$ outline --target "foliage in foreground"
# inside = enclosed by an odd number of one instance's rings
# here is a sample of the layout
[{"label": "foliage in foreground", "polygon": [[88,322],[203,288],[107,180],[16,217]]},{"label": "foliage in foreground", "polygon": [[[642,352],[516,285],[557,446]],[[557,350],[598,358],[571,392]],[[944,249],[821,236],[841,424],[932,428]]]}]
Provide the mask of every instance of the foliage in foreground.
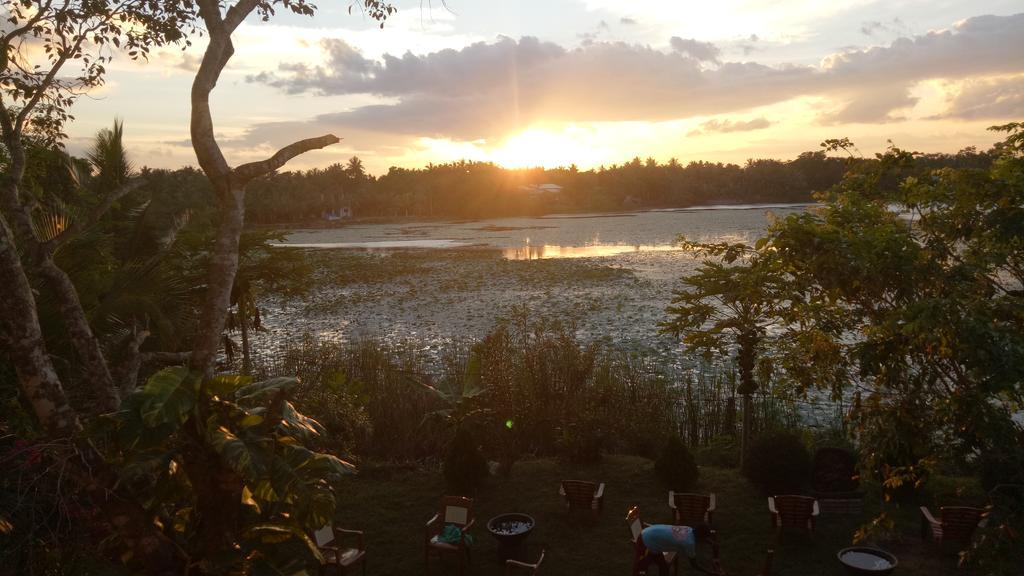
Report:
[{"label": "foliage in foreground", "polygon": [[[1008,136],[990,152],[996,159],[986,168],[919,170],[918,155],[893,147],[870,162],[854,161],[841,183],[819,196],[821,206],[776,222],[753,248],[738,243],[696,247],[719,257],[723,262],[706,263],[677,297],[668,329],[685,333],[689,344],[708,350],[738,350],[741,371],[753,375],[755,345],[772,326],[771,361],[798,394],[816,389],[856,399],[851,420],[865,468],[881,482],[887,499],[911,493],[925,484],[940,462],[955,462],[962,467],[980,464],[989,483],[1017,477],[1017,456],[995,457],[1024,432],[1014,417],[1024,406],[1024,218],[1024,122],[992,128]],[[828,150],[853,148],[847,139],[825,141]],[[756,473],[762,483],[775,483],[766,474]],[[752,298],[734,297],[745,286]],[[755,458],[764,454],[761,449],[747,453]],[[767,473],[768,461],[755,466]]]},{"label": "foliage in foreground", "polygon": [[100,427],[122,481],[139,501],[148,503],[147,510],[188,557],[201,559],[202,573],[226,573],[244,568],[254,573],[291,572],[319,559],[318,552],[306,534],[332,521],[336,502],[331,483],[352,470],[352,466],[330,455],[312,451],[305,446],[323,432],[319,424],[299,413],[288,399],[288,391],[298,383],[292,378],[277,378],[260,382],[237,376],[220,376],[204,381],[184,368],[168,368],[151,377],[145,386],[124,401],[121,411],[103,418]]}]

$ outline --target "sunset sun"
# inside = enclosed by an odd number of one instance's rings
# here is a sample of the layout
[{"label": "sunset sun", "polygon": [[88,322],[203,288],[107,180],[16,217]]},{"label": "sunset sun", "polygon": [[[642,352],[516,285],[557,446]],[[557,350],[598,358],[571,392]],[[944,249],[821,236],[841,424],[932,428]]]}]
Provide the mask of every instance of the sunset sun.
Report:
[{"label": "sunset sun", "polygon": [[589,141],[587,130],[572,125],[559,131],[543,128],[529,128],[510,137],[490,155],[492,160],[499,165],[510,168],[568,166],[574,164],[589,166],[598,164],[604,155],[602,150]]}]

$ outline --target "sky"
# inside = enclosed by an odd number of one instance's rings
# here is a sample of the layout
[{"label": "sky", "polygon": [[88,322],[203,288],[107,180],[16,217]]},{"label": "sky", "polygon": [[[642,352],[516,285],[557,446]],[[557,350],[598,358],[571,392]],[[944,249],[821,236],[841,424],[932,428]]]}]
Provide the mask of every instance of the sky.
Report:
[{"label": "sky", "polygon": [[[1024,119],[1024,4],[1019,0],[851,0],[832,2],[813,0],[453,0],[398,0],[399,12],[381,28],[345,0],[320,0],[315,18],[280,13],[266,24],[253,16],[234,33],[235,54],[211,98],[215,130],[230,164],[262,159],[295,140],[332,133],[344,139],[340,144],[294,159],[286,169],[323,167],[358,155],[371,173],[382,174],[392,166],[411,168],[463,159],[495,162],[508,167],[577,165],[581,169],[622,163],[634,157],[743,163],[748,158],[792,159],[827,138],[850,137],[865,155],[885,149],[889,140],[902,148],[926,152],[955,152],[967,146],[986,148],[999,139],[988,126]],[[128,148],[136,165],[169,168],[196,164],[188,137],[189,88],[206,40],[197,37],[191,49],[165,48],[141,64],[121,56],[108,67],[107,83],[76,103],[68,148],[73,153],[82,151],[96,132],[122,118]]]}]

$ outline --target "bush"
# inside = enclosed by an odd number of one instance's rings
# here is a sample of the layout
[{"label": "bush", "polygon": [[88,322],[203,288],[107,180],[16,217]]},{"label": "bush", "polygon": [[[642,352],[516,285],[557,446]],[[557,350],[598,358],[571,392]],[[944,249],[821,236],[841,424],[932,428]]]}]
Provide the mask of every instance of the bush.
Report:
[{"label": "bush", "polygon": [[731,436],[725,435],[723,436],[717,436],[711,439],[707,446],[696,448],[696,459],[701,465],[718,467],[723,468],[738,468],[740,452],[736,439]]},{"label": "bush", "polygon": [[924,503],[932,507],[933,511],[941,506],[964,506],[981,507],[985,506],[988,500],[986,492],[977,478],[966,476],[950,476],[939,474],[932,474],[924,485],[921,496]]},{"label": "bush", "polygon": [[989,490],[1000,484],[1024,484],[1024,435],[1024,431],[1019,431],[1015,442],[1010,433],[1002,437],[1011,439],[999,450],[987,450],[981,453],[978,460],[982,485]]},{"label": "bush", "polygon": [[823,493],[839,493],[855,491],[860,483],[856,468],[856,456],[851,452],[841,448],[826,447],[817,449],[813,459],[812,484],[815,491]]},{"label": "bush", "polygon": [[687,491],[694,486],[699,477],[699,470],[692,455],[678,436],[672,435],[668,440],[655,463],[655,472],[671,489]]},{"label": "bush", "polygon": [[790,431],[766,431],[753,441],[746,454],[743,470],[743,474],[753,483],[769,494],[800,493],[806,484],[810,467],[810,456],[799,435]]},{"label": "bush", "polygon": [[444,463],[444,475],[450,495],[473,496],[488,472],[487,462],[481,453],[470,432],[465,427],[461,427],[456,430],[455,436],[449,446]]},{"label": "bush", "polygon": [[557,441],[557,446],[560,457],[568,463],[582,465],[598,463],[601,459],[604,440],[604,433],[596,422],[586,422],[582,424],[573,424],[563,427]]}]

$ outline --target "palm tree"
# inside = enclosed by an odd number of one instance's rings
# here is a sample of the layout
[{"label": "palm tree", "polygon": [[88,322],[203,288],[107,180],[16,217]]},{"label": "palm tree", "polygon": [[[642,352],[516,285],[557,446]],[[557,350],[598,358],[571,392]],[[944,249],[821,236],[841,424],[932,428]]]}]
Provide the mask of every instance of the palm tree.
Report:
[{"label": "palm tree", "polygon": [[[178,233],[189,223],[190,207],[169,195],[154,195],[151,178],[136,173],[123,142],[124,131],[123,122],[115,121],[112,127],[98,131],[83,160],[63,155],[64,173],[70,176],[65,189],[43,189],[34,215],[38,236],[44,240],[55,238],[64,230],[74,227],[78,232],[70,241],[58,245],[53,258],[72,280],[92,330],[113,360],[112,374],[123,390],[134,388],[138,367],[139,348],[144,342],[163,350],[173,349],[182,342],[181,336],[192,323],[192,286],[169,261],[178,256],[176,244]],[[45,292],[40,295],[40,313],[44,322],[55,327],[60,324],[62,311],[55,299]],[[122,195],[111,194],[115,190],[124,190]],[[62,334],[61,330],[51,329],[49,333]]]},{"label": "palm tree", "polygon": [[366,177],[365,169],[362,160],[356,156],[352,156],[346,164],[345,172],[354,180],[361,181]]}]

